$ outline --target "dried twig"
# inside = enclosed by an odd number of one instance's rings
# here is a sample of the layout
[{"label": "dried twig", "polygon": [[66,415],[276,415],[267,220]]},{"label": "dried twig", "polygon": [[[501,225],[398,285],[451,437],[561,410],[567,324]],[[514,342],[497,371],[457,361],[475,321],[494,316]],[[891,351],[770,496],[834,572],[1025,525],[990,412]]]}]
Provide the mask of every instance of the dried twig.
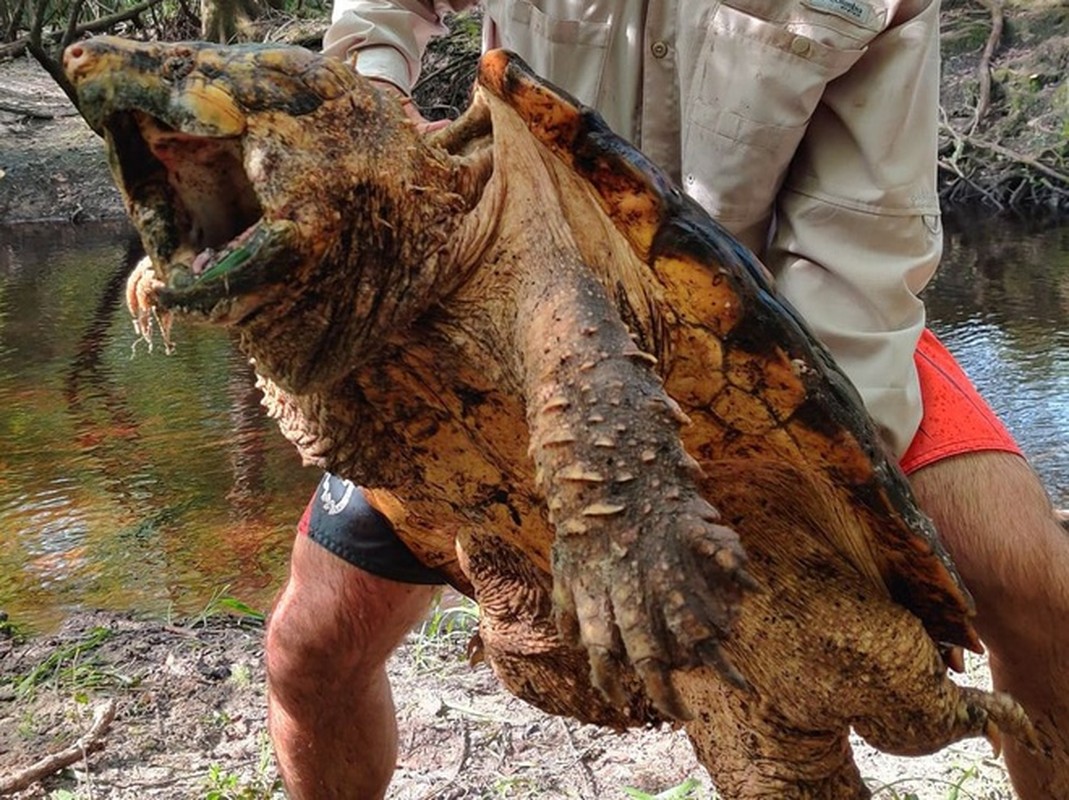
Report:
[{"label": "dried twig", "polygon": [[586,761],[586,752],[579,749],[573,732],[567,719],[559,718],[560,724],[564,731],[567,737],[572,751],[575,757],[575,763],[579,769],[587,785],[591,797],[596,797],[601,794],[593,771]]},{"label": "dried twig", "polygon": [[12,794],[27,788],[34,783],[86,758],[88,754],[102,749],[105,744],[105,735],[116,714],[117,704],[114,697],[96,709],[91,727],[88,732],[67,748],[43,758],[26,768],[0,778],[0,795]]},{"label": "dried twig", "polygon": [[10,41],[15,38],[21,24],[23,15],[25,10],[26,0],[18,0],[13,8],[8,24],[3,36],[4,41]]}]

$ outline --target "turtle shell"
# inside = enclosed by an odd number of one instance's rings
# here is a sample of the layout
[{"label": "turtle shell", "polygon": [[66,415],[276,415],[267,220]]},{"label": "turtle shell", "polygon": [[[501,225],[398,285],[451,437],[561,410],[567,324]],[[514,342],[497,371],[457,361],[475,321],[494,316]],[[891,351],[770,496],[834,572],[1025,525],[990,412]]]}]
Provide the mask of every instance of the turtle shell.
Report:
[{"label": "turtle shell", "polygon": [[[934,527],[916,503],[906,477],[886,451],[856,389],[790,304],[778,294],[773,280],[762,264],[640,151],[611,131],[599,114],[562,89],[540,78],[516,55],[500,49],[483,55],[478,75],[478,85],[510,106],[544,147],[583,180],[634,253],[666,289],[665,301],[675,308],[671,363],[663,368],[666,392],[682,404],[693,423],[681,432],[686,446],[705,464],[744,458],[749,462],[786,460],[807,465],[813,480],[839,495],[844,508],[862,523],[824,532],[834,545],[859,571],[886,588],[888,595],[917,616],[935,641],[982,649],[971,622],[975,607]],[[728,509],[729,520],[745,511]]]}]

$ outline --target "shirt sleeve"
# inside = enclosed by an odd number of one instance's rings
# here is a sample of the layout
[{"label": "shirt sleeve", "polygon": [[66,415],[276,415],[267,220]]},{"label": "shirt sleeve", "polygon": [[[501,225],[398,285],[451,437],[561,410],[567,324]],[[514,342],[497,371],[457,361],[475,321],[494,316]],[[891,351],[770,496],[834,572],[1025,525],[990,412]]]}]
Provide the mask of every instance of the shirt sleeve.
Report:
[{"label": "shirt sleeve", "polygon": [[429,39],[447,32],[442,20],[443,15],[460,11],[475,5],[477,0],[335,0],[332,13],[332,23],[324,37],[323,50],[325,54],[346,60],[354,60],[357,71],[366,76],[392,83],[407,95],[419,77],[421,59]]}]

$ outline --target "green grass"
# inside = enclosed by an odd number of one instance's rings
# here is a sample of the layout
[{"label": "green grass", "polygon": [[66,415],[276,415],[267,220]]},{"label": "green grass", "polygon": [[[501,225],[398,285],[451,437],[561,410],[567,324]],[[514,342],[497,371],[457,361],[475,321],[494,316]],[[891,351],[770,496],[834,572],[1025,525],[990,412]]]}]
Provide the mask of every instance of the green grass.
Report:
[{"label": "green grass", "polygon": [[953,779],[934,778],[921,778],[914,776],[906,776],[873,789],[872,800],[920,800],[920,796],[914,791],[900,791],[899,787],[907,784],[915,786],[922,783],[944,793],[939,795],[942,800],[982,800],[981,796],[969,791],[965,785],[979,777],[979,772],[975,766],[954,768],[961,774]]},{"label": "green grass", "polygon": [[83,697],[88,690],[111,686],[129,687],[136,681],[100,659],[97,650],[114,634],[111,629],[103,627],[93,627],[82,638],[58,647],[27,673],[14,681],[15,690],[19,697],[26,698],[39,688],[49,685],[57,689],[61,687],[74,689],[76,699]]},{"label": "green grass", "polygon": [[204,626],[214,619],[225,616],[232,616],[247,620],[253,624],[261,626],[266,622],[266,612],[255,608],[229,594],[230,586],[226,585],[215,589],[201,611],[192,617],[189,623],[191,627]]},{"label": "green grass", "polygon": [[413,649],[414,662],[420,670],[436,667],[435,659],[460,661],[465,658],[467,644],[477,629],[479,617],[478,605],[467,598],[451,599],[447,605],[443,603],[443,599],[440,594],[429,615],[414,632]]},{"label": "green grass", "polygon": [[28,634],[24,627],[10,620],[6,612],[0,611],[0,638],[4,638],[11,639],[14,643],[19,644],[23,643],[26,639]]},{"label": "green grass", "polygon": [[694,778],[690,778],[681,783],[655,794],[651,794],[631,787],[624,787],[623,790],[626,795],[634,800],[703,800],[714,796],[707,795],[702,789],[700,781]]},{"label": "green grass", "polygon": [[265,733],[261,738],[259,759],[251,779],[245,779],[217,764],[210,765],[202,784],[202,792],[197,795],[205,800],[284,800],[285,796],[280,778],[273,772],[270,742]]}]

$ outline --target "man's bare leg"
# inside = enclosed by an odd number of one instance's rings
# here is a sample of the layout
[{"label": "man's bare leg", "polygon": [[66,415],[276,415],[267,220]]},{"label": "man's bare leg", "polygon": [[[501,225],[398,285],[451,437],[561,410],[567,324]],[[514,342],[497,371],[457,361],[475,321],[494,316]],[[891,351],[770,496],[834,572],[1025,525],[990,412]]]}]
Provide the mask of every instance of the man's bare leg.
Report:
[{"label": "man's bare leg", "polygon": [[1004,756],[1020,800],[1069,799],[1069,548],[1069,538],[1037,477],[1023,459],[1008,453],[981,452],[943,460],[915,472],[910,478],[920,505],[932,517],[978,605],[977,629],[989,650],[995,686],[1018,698],[1036,724],[1044,751],[1037,753],[1007,740]]},{"label": "man's bare leg", "polygon": [[270,731],[281,775],[292,800],[345,798],[382,799],[396,766],[397,732],[394,706],[385,667],[386,659],[412,627],[425,615],[436,587],[400,583],[380,578],[347,563],[301,534],[295,539],[288,581],[275,604],[268,627],[266,643]]}]

